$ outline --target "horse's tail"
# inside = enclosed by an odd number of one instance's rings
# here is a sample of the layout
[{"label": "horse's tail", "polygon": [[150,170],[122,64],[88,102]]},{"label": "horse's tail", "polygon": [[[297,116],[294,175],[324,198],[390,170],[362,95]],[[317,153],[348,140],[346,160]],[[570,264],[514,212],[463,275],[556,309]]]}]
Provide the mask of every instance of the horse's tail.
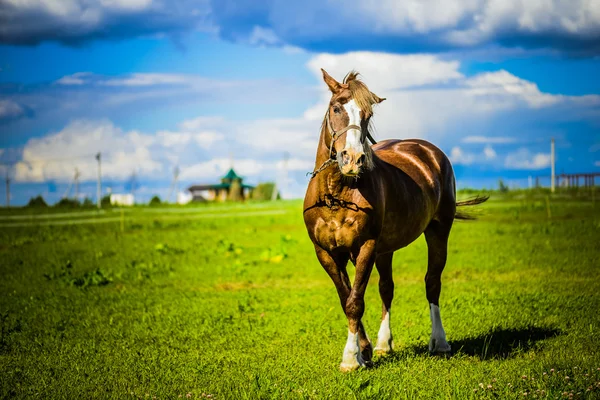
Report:
[{"label": "horse's tail", "polygon": [[[457,202],[456,205],[457,207],[472,206],[481,204],[488,200],[490,196],[486,195],[480,196],[476,196],[476,197],[461,201]],[[455,219],[468,220],[475,220],[476,218],[475,216],[469,213],[460,211],[457,210],[455,214]]]}]

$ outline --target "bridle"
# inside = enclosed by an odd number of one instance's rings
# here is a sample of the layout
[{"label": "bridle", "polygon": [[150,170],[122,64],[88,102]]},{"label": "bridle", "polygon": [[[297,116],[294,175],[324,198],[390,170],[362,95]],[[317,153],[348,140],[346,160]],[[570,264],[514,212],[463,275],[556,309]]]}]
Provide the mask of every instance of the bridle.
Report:
[{"label": "bridle", "polygon": [[373,145],[377,143],[368,131],[367,129],[364,130],[359,126],[352,124],[347,126],[339,131],[335,131],[331,125],[330,120],[330,110],[328,109],[326,116],[326,122],[327,128],[331,135],[331,140],[329,148],[329,157],[319,168],[315,170],[311,173],[310,172],[306,175],[311,175],[311,179],[315,177],[318,173],[337,161],[335,156],[333,152],[333,147],[335,142],[346,132],[351,129],[356,129],[361,133],[361,137],[360,142],[364,145],[367,138]]}]

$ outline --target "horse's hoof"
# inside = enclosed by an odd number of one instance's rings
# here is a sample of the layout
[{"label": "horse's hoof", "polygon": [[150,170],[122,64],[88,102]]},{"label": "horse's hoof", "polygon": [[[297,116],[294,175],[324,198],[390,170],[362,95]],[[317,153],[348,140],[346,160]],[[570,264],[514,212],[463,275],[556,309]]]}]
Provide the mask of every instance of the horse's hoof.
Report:
[{"label": "horse's hoof", "polygon": [[352,372],[353,371],[357,370],[362,366],[358,363],[351,363],[353,364],[347,363],[341,363],[340,366],[340,371],[344,373]]},{"label": "horse's hoof", "polygon": [[376,355],[380,357],[386,356],[391,354],[394,351],[390,348],[386,349],[382,348],[375,348],[374,351],[375,355]]},{"label": "horse's hoof", "polygon": [[451,352],[451,347],[446,340],[440,339],[433,339],[433,337],[430,341],[429,346],[429,352],[432,354],[447,354]]},{"label": "horse's hoof", "polygon": [[393,350],[394,345],[393,340],[389,339],[390,340],[378,342],[374,350],[375,354],[378,356],[383,356],[391,354]]}]

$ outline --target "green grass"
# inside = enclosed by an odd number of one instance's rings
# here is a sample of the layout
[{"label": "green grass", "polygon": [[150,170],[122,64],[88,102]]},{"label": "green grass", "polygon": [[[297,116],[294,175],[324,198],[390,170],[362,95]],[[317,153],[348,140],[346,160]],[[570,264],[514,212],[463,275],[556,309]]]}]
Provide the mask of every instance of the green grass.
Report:
[{"label": "green grass", "polygon": [[[451,398],[569,398],[600,398],[600,256],[600,207],[587,200],[552,200],[552,219],[548,219],[544,197],[488,202],[477,222],[456,222],[450,240],[450,255],[444,275],[441,303],[442,317],[454,353],[448,359],[427,354],[430,325],[423,280],[426,267],[426,247],[423,237],[394,256],[396,294],[391,317],[397,352],[390,356],[376,359],[374,368],[343,375],[338,369],[348,328],[333,285],[317,261],[303,224],[301,202],[291,202],[185,208],[173,212],[139,208],[122,213],[116,209],[94,217],[55,218],[68,221],[109,218],[99,223],[24,226],[48,220],[0,220],[0,294],[0,397],[81,398],[215,398],[220,399],[293,398],[402,398],[444,399]],[[376,336],[381,309],[375,270],[366,295],[367,309],[363,320],[372,339]]]}]

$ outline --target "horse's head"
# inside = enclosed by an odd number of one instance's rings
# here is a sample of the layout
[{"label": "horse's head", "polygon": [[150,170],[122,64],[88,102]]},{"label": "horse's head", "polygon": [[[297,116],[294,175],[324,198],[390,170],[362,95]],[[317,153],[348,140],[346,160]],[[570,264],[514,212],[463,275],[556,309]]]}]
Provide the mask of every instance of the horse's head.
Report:
[{"label": "horse's head", "polygon": [[343,83],[339,83],[322,68],[323,78],[332,94],[324,124],[329,133],[327,145],[331,150],[331,154],[336,156],[342,175],[356,177],[364,170],[372,168],[371,150],[367,141],[367,136],[370,119],[373,113],[372,106],[386,100],[370,92],[366,85],[357,78],[359,73],[352,71],[344,78]]}]

